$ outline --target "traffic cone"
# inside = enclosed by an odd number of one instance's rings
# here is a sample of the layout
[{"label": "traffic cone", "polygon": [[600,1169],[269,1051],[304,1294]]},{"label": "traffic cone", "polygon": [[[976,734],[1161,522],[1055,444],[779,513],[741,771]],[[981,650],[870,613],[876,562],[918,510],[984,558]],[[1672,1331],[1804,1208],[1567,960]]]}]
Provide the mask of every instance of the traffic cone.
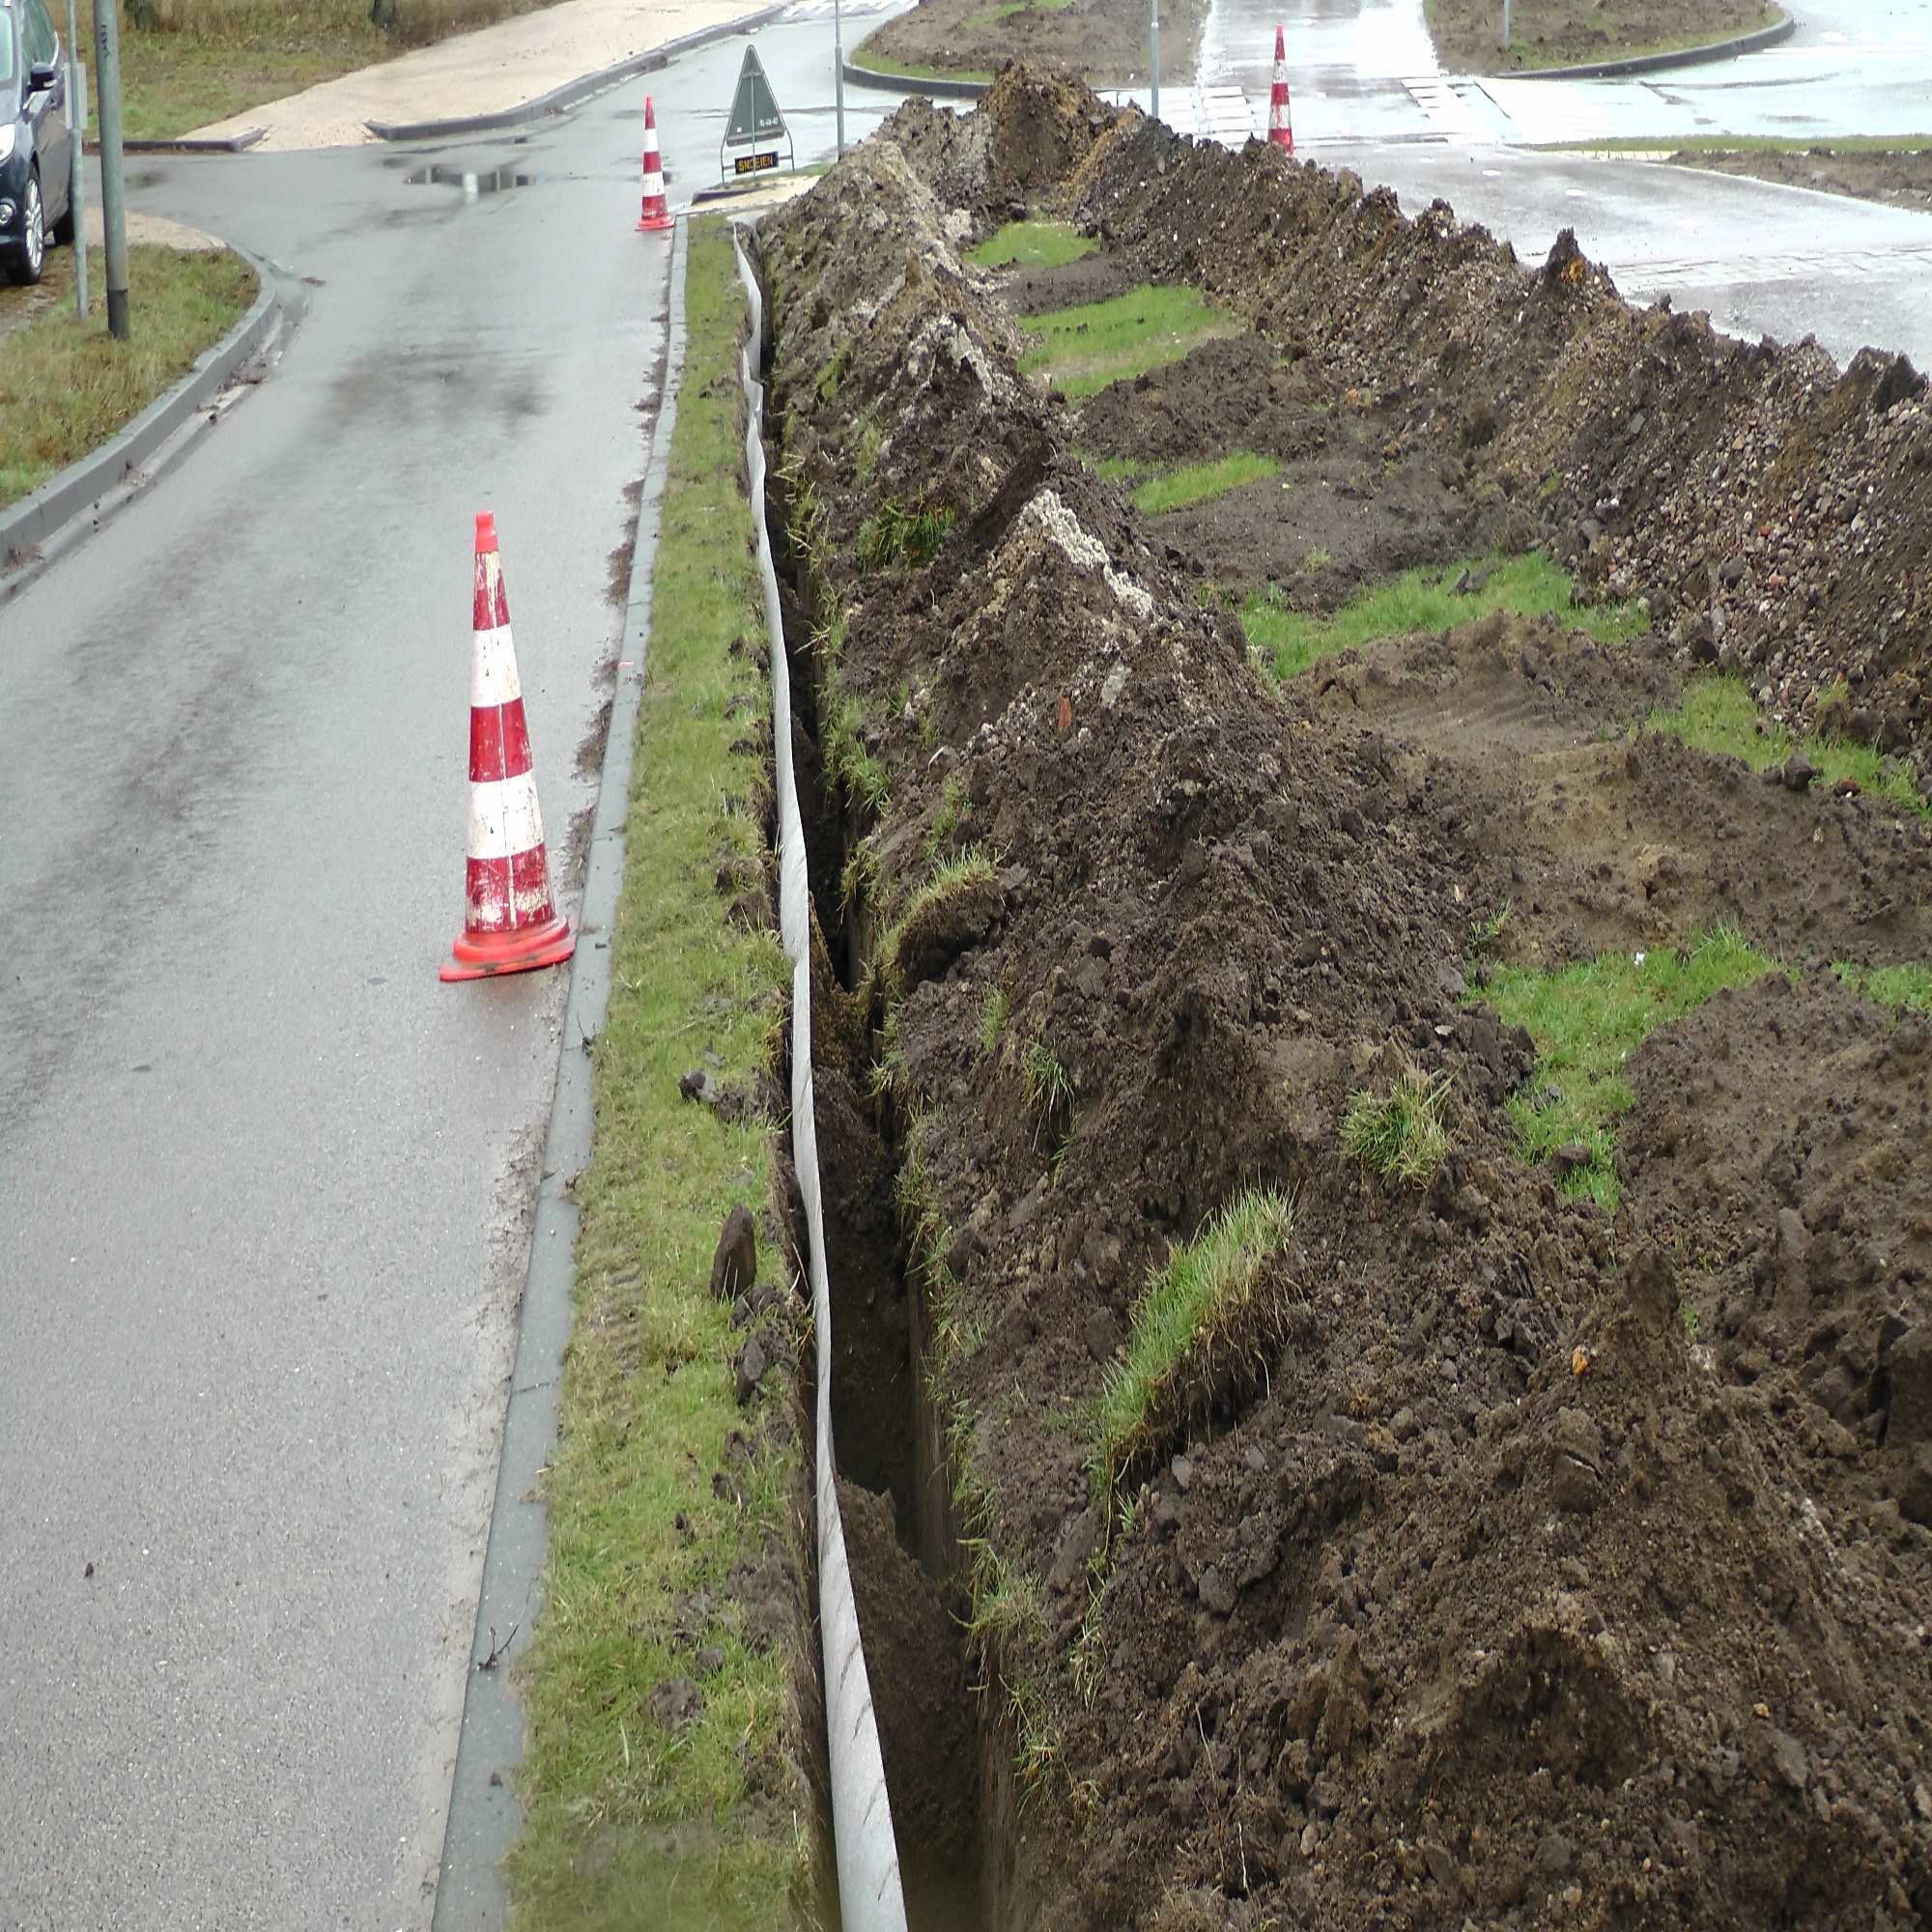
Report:
[{"label": "traffic cone", "polygon": [[647,94],[644,110],[644,143],[642,156],[642,184],[641,210],[636,232],[643,233],[668,230],[674,224],[667,207],[652,99]]},{"label": "traffic cone", "polygon": [[1283,31],[1278,23],[1276,38],[1267,138],[1268,144],[1282,147],[1290,156],[1294,153]]},{"label": "traffic cone", "polygon": [[570,958],[576,943],[567,923],[554,911],[528,737],[492,513],[476,516],[469,763],[470,801],[467,851],[465,925],[439,976],[444,981],[467,980],[549,966]]}]

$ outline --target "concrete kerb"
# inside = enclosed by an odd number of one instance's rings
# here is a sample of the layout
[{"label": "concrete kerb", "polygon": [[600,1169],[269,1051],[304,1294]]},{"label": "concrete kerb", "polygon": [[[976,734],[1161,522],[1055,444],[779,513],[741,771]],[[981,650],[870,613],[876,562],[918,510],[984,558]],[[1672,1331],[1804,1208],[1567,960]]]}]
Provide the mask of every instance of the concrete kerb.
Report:
[{"label": "concrete kerb", "polygon": [[0,582],[0,600],[10,596],[37,572],[23,566],[36,549],[48,544],[80,513],[135,474],[223,388],[236,370],[264,345],[285,307],[271,268],[246,250],[224,243],[254,269],[261,290],[248,311],[221,340],[201,355],[191,370],[115,436],[0,514],[0,569],[8,573]]},{"label": "concrete kerb", "polygon": [[[619,661],[601,771],[549,1125],[547,1131],[479,1598],[468,1654],[465,1697],[434,1910],[433,1932],[498,1932],[507,1913],[500,1866],[521,1823],[508,1774],[522,1758],[523,1719],[506,1669],[528,1644],[548,1539],[541,1477],[555,1440],[558,1387],[572,1307],[579,1213],[570,1190],[589,1159],[593,1121],[590,1056],[574,1048],[603,1030],[611,980],[611,937],[625,861],[633,747],[645,672],[654,563],[685,353],[684,284],[689,242],[687,223],[677,223],[669,276],[664,385],[639,506]],[[501,1652],[488,1670],[481,1662],[500,1643]]]},{"label": "concrete kerb", "polygon": [[991,83],[930,77],[889,74],[860,67],[849,58],[842,63],[841,71],[845,81],[859,86],[939,99],[976,99],[986,92]]},{"label": "concrete kerb", "polygon": [[565,83],[514,107],[481,115],[411,123],[363,123],[377,138],[391,142],[441,139],[501,130],[543,119],[642,73],[663,69],[676,56],[720,40],[753,30],[778,18],[785,10],[786,0],[781,0],[745,15],[683,35],[611,67]]},{"label": "concrete kerb", "polygon": [[[129,138],[123,141],[123,153],[140,155],[174,155],[196,156],[242,153],[265,138],[266,130],[258,128],[244,129],[233,136],[221,137]],[[99,155],[99,142],[89,138],[85,143],[85,151],[90,155]]]},{"label": "concrete kerb", "polygon": [[1514,70],[1475,77],[1483,79],[1570,79],[1620,77],[1731,59],[1779,43],[1796,32],[1797,20],[1788,12],[1775,24],[1726,41],[1689,48],[1562,67]]}]

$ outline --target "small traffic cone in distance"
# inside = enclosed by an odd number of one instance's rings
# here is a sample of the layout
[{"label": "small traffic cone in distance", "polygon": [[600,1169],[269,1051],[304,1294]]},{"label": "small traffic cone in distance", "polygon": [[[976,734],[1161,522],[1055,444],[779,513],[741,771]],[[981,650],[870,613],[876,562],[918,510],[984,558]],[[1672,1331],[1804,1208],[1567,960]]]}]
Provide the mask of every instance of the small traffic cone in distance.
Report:
[{"label": "small traffic cone in distance", "polygon": [[1282,147],[1291,156],[1294,152],[1283,30],[1278,23],[1276,37],[1267,137],[1268,144]]},{"label": "small traffic cone in distance", "polygon": [[563,962],[574,952],[575,938],[553,905],[534,774],[493,517],[487,511],[476,516],[465,925],[439,976],[445,983],[515,973]]},{"label": "small traffic cone in distance", "polygon": [[641,233],[668,230],[674,224],[667,206],[652,99],[647,94],[644,108],[644,143],[642,156],[642,180],[641,210],[636,232]]}]

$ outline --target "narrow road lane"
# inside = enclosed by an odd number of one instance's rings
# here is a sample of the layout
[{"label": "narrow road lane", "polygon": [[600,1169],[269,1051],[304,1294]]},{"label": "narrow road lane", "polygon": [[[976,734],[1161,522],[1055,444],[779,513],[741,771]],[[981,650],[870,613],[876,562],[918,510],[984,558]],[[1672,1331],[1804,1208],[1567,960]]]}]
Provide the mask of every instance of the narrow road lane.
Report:
[{"label": "narrow road lane", "polygon": [[68,1928],[393,1928],[426,1922],[492,1480],[533,1164],[555,1062],[560,975],[447,988],[435,976],[461,917],[472,511],[497,514],[554,869],[589,792],[572,771],[617,625],[607,556],[630,532],[624,487],[641,473],[668,250],[636,236],[636,150],[595,117],[505,151],[531,185],[491,196],[406,183],[402,157],[375,151],[155,165],[146,197],[313,276],[312,309],[273,376],[159,485],[6,608],[0,631],[0,880],[7,937],[0,998],[0,1494],[7,1498],[0,1616],[0,1924]]}]

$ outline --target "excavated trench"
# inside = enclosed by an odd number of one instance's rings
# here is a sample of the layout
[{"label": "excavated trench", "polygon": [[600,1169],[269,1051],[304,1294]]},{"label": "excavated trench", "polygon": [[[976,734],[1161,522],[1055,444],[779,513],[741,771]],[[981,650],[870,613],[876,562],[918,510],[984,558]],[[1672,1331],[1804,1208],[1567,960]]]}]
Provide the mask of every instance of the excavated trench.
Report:
[{"label": "excavated trench", "polygon": [[[810,644],[821,622],[801,559],[779,545],[780,590],[794,698],[793,756],[813,907],[813,1081],[833,1307],[832,1398],[844,1523],[893,1810],[911,1932],[974,1932],[1009,1923],[1013,1860],[1006,1849],[1017,1828],[1012,1735],[999,1690],[975,1664],[964,1623],[971,1546],[956,1507],[945,1434],[923,1373],[932,1321],[896,1205],[906,1147],[889,1090],[874,1077],[884,1051],[869,965],[878,923],[864,885],[848,891],[852,855],[874,826],[864,800],[829,768],[822,732],[827,660]],[[775,450],[766,517],[775,533],[791,526]]]}]

